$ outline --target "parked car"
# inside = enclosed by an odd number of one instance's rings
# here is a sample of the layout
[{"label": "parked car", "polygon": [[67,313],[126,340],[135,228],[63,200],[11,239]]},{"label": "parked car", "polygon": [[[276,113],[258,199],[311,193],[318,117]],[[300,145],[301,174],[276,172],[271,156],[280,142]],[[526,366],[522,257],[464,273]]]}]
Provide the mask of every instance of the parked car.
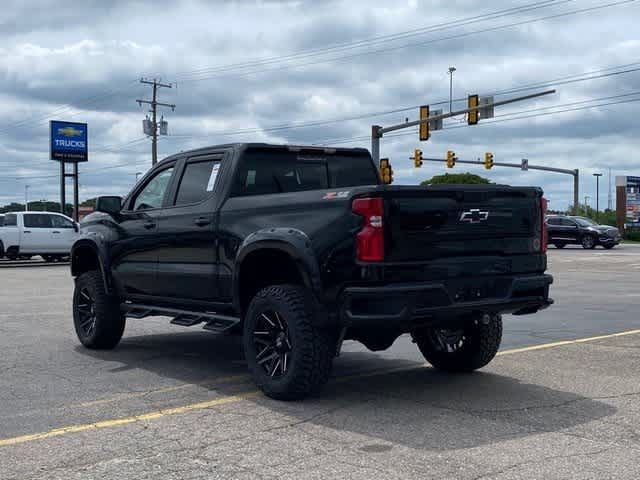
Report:
[{"label": "parked car", "polygon": [[601,244],[605,249],[610,249],[619,244],[622,238],[618,229],[614,227],[606,225],[600,225],[587,217],[573,216],[554,215],[547,217],[547,222],[549,239],[549,243],[553,244],[557,248],[563,248],[568,244],[577,244],[586,249],[592,249]]},{"label": "parked car", "polygon": [[5,214],[4,224],[0,229],[0,250],[8,259],[29,258],[35,255],[40,255],[47,261],[55,261],[69,256],[72,245],[79,236],[79,227],[72,219],[59,213],[51,212],[13,212]]},{"label": "parked car", "polygon": [[164,160],[151,169],[124,200],[119,197],[98,197],[96,211],[83,219],[83,234],[72,247],[71,272],[74,277],[73,320],[79,342],[91,349],[114,349],[124,332],[125,317],[170,316],[174,324],[188,326],[204,323],[204,328],[219,333],[242,333],[245,358],[256,382],[266,395],[280,399],[301,398],[317,390],[328,380],[333,357],[339,353],[344,338],[360,341],[371,350],[386,350],[402,333],[410,333],[426,359],[435,367],[450,372],[473,371],[492,361],[502,340],[502,313],[531,314],[552,304],[548,291],[553,278],[546,274],[546,203],[540,188],[485,185],[390,186],[381,184],[378,170],[367,150],[249,144],[231,144],[181,153]]}]

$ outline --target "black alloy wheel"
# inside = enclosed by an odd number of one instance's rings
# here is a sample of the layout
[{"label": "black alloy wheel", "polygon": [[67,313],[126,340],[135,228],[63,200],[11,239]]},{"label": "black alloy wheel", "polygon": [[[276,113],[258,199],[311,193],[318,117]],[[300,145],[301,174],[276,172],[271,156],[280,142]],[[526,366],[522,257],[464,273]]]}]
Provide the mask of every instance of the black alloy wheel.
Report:
[{"label": "black alloy wheel", "polygon": [[267,396],[282,400],[297,400],[318,392],[328,380],[335,349],[336,338],[332,330],[319,328],[316,322],[317,305],[312,294],[302,286],[285,284],[268,286],[257,292],[249,304],[243,323],[243,346],[245,359],[257,385]]},{"label": "black alloy wheel", "polygon": [[86,287],[80,289],[78,302],[76,305],[79,317],[78,326],[84,335],[88,337],[91,336],[95,329],[96,325],[96,309],[95,302],[91,295],[91,293]]},{"label": "black alloy wheel", "polygon": [[288,328],[285,319],[276,311],[272,310],[268,310],[261,313],[253,332],[253,340],[257,354],[255,360],[257,365],[261,367],[267,375],[273,378],[279,378],[285,375],[290,364],[289,359],[292,350],[292,346]]},{"label": "black alloy wheel", "polygon": [[101,272],[94,270],[83,273],[76,279],[73,297],[73,318],[75,330],[79,340],[85,347],[93,349],[112,349],[117,345],[123,334],[126,320],[120,309],[120,303],[117,297],[106,292]]}]

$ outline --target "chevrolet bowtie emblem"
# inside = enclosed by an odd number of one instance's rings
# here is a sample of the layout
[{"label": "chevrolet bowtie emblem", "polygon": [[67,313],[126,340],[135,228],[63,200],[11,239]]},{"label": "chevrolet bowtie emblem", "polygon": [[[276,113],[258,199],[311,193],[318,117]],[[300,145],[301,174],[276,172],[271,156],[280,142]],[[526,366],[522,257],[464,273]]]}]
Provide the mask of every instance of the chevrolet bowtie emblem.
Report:
[{"label": "chevrolet bowtie emblem", "polygon": [[487,220],[489,215],[489,211],[482,211],[479,209],[470,209],[470,210],[462,212],[459,219],[461,222],[476,223],[482,222]]}]

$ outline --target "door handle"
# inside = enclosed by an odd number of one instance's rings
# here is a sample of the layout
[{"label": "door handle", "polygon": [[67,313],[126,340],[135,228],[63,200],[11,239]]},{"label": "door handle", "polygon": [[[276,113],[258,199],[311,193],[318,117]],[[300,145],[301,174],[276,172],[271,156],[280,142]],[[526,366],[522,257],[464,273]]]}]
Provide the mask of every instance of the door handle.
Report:
[{"label": "door handle", "polygon": [[53,234],[58,234],[61,232],[59,231],[52,231]]},{"label": "door handle", "polygon": [[204,217],[200,217],[194,220],[194,224],[198,226],[205,226],[210,224],[211,222],[212,221],[208,218]]},{"label": "door handle", "polygon": [[155,227],[156,225],[156,223],[152,221],[148,221],[142,225],[146,229],[151,229]]},{"label": "door handle", "polygon": [[29,230],[24,230],[23,233],[31,233],[31,231]]}]

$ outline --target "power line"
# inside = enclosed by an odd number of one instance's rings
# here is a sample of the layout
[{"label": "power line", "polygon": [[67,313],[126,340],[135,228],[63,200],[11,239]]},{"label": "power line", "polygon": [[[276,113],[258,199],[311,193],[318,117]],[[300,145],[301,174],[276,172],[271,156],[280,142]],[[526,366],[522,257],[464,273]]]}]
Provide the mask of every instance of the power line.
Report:
[{"label": "power line", "polygon": [[611,7],[635,2],[636,0],[621,0],[615,2],[584,8],[569,11],[535,18],[487,28],[475,30],[415,43],[411,43],[347,55],[315,60],[315,61],[301,63],[281,66],[274,68],[266,68],[239,73],[224,73],[213,75],[198,76],[179,78],[180,81],[185,82],[198,81],[229,76],[238,77],[249,76],[254,74],[300,67],[324,63],[328,63],[351,59],[363,56],[389,52],[415,46],[422,46],[439,42],[467,37],[478,34],[502,30],[518,26],[554,19],[591,12]]},{"label": "power line", "polygon": [[359,48],[382,42],[387,42],[448,29],[519,13],[524,13],[528,11],[568,3],[575,0],[546,0],[491,12],[475,16],[440,23],[415,29],[370,38],[357,41],[346,42],[327,47],[304,50],[290,54],[218,66],[206,67],[184,72],[173,72],[175,77],[181,76],[186,77],[199,74],[224,72],[288,61],[342,51]]},{"label": "power line", "polygon": [[[371,112],[350,116],[307,122],[292,122],[266,127],[259,127],[212,132],[205,134],[179,134],[170,136],[174,138],[206,138],[214,136],[232,136],[251,133],[272,132],[293,129],[320,126],[375,117],[404,112],[419,108],[419,104],[390,110]],[[487,94],[496,96],[503,95],[546,87],[562,85],[598,79],[640,71],[640,67],[597,75],[597,73],[640,64],[640,62],[636,62],[613,67],[609,67],[579,74],[569,75],[546,81],[541,81]],[[447,104],[449,100],[443,100],[429,104],[435,106]],[[456,98],[453,102],[466,101],[466,98]]]}]

